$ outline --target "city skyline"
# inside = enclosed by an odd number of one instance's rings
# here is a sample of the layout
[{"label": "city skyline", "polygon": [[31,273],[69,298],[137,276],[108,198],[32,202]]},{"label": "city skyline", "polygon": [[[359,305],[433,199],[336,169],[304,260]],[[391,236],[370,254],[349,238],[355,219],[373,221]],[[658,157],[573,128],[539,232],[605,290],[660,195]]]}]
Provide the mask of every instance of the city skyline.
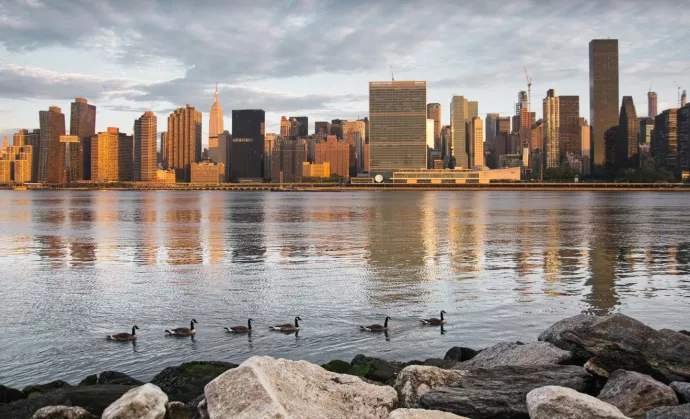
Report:
[{"label": "city skyline", "polygon": [[[258,2],[251,5],[202,5],[192,14],[185,4],[171,9],[149,2],[146,17],[127,4],[94,1],[89,7],[57,5],[35,1],[0,5],[0,128],[11,135],[20,128],[38,129],[37,112],[55,104],[65,110],[75,97],[84,97],[98,107],[97,133],[115,125],[128,133],[133,120],[149,109],[161,117],[188,103],[203,112],[203,120],[207,122],[217,80],[221,105],[225,110],[259,108],[266,110],[266,132],[279,132],[280,115],[305,115],[310,119],[309,133],[314,131],[314,121],[362,118],[368,114],[368,81],[390,79],[391,66],[396,80],[428,80],[428,102],[442,104],[441,125],[450,124],[448,108],[454,93],[480,102],[479,117],[491,112],[512,117],[516,93],[527,88],[522,69],[526,66],[533,79],[531,109],[541,116],[539,103],[548,89],[580,97],[580,116],[589,117],[588,42],[592,39],[619,39],[620,99],[630,95],[638,105],[645,104],[649,87],[658,94],[658,111],[677,106],[677,91],[674,81],[683,88],[690,86],[690,77],[682,71],[690,66],[678,47],[689,34],[672,2],[658,2],[650,9],[642,3],[570,5],[529,1],[501,5],[511,19],[498,17],[490,2],[465,5],[461,13],[451,4],[442,4],[432,10],[422,10],[417,2],[407,2],[393,8],[380,4],[293,3],[287,8]],[[336,13],[343,17],[362,16],[356,28],[340,29],[321,35],[319,15]],[[230,13],[245,17],[238,29],[226,35],[203,25],[203,21]],[[183,15],[190,20],[189,30],[170,29],[165,23]],[[88,20],[96,24],[84,31],[71,31],[74,22]],[[543,37],[538,34],[556,24],[569,29]],[[456,42],[454,34],[470,29],[475,38]],[[204,122],[202,138],[206,147],[209,127]],[[284,46],[303,44],[298,54]],[[500,36],[513,31],[515,40]],[[428,23],[433,20],[435,31],[428,31]],[[228,111],[223,124],[229,127]],[[276,25],[278,15],[285,24]],[[319,36],[308,35],[319,28]],[[343,52],[335,58],[335,48]],[[253,62],[258,53],[263,59]]]}]

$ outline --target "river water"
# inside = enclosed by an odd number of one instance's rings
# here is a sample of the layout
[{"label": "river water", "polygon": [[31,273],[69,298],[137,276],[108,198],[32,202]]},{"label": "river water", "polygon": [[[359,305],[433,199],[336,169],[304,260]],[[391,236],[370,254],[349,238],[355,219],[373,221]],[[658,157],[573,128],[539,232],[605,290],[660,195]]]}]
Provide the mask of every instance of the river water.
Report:
[{"label": "river water", "polygon": [[[563,317],[582,312],[598,313],[623,312],[656,327],[690,328],[687,312],[690,296],[690,194],[668,192],[581,192],[409,191],[308,193],[181,191],[0,191],[0,384],[19,386],[59,379],[76,383],[87,375],[105,370],[118,370],[146,380],[165,367],[193,360],[224,360],[238,363],[253,355],[270,355],[321,363],[333,359],[349,360],[358,353],[398,360],[440,357],[455,344],[479,348],[502,341],[534,340],[543,329]],[[193,317],[198,321],[196,339],[165,337],[165,328],[187,326]],[[134,323],[140,327],[137,345],[106,341],[105,335],[130,330]],[[303,319],[299,335],[270,332],[267,326],[291,321],[297,315]],[[392,318],[388,335],[359,332],[359,324],[381,323],[386,315]],[[443,308],[448,314],[446,328],[422,327],[418,318],[436,316]],[[222,327],[245,324],[248,317],[255,319],[252,336],[226,334]]]}]

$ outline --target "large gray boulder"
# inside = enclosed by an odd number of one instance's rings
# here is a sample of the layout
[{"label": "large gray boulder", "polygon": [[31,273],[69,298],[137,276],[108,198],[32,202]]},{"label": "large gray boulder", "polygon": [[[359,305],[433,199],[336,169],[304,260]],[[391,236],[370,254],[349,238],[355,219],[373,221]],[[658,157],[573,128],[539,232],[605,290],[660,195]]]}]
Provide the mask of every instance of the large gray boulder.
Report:
[{"label": "large gray boulder", "polygon": [[456,383],[432,389],[420,398],[419,403],[424,408],[450,412],[475,419],[508,418],[528,418],[526,395],[535,388],[552,385],[570,388],[580,392],[589,393],[594,390],[594,378],[581,367],[561,365],[540,365],[536,366],[502,366],[490,368],[479,368],[468,371]]},{"label": "large gray boulder", "polygon": [[526,400],[530,419],[629,419],[619,409],[596,398],[586,394],[580,393],[572,389],[556,386],[546,386],[530,391],[527,395]]},{"label": "large gray boulder", "polygon": [[166,405],[168,398],[166,394],[162,392],[160,388],[152,384],[146,384],[139,387],[133,388],[112,404],[106,408],[102,415],[101,419],[164,419],[166,412]]},{"label": "large gray boulder", "polygon": [[32,417],[31,419],[96,419],[96,417],[86,410],[80,407],[64,406],[48,406],[38,410]]},{"label": "large gray boulder", "polygon": [[678,399],[681,404],[690,403],[690,383],[678,382],[673,382],[669,385],[675,392]]},{"label": "large gray boulder", "polygon": [[684,404],[679,406],[665,407],[657,408],[646,413],[643,417],[643,419],[686,419],[690,418],[690,404]]},{"label": "large gray boulder", "polygon": [[167,394],[170,400],[186,403],[203,394],[205,385],[228,370],[237,367],[237,364],[213,361],[194,361],[171,367],[167,367],[152,379],[151,383],[161,388],[161,390]]},{"label": "large gray boulder", "polygon": [[398,394],[399,403],[401,407],[412,408],[419,407],[419,398],[434,388],[440,387],[454,383],[464,376],[465,371],[448,370],[430,366],[408,366],[401,371],[398,375],[395,382],[394,387]]},{"label": "large gray boulder", "polygon": [[527,344],[507,343],[501,343],[485,349],[469,360],[456,365],[453,369],[462,370],[468,370],[474,368],[486,368],[507,365],[535,365],[562,364],[568,362],[571,358],[571,353],[556,347],[550,343],[544,342],[535,342]]},{"label": "large gray boulder", "polygon": [[235,369],[228,371],[212,381],[205,387],[206,409],[210,419],[230,418],[239,419],[269,418],[299,418],[303,419],[332,418],[340,418],[385,419],[396,406],[397,394],[392,387],[368,384],[358,377],[330,372],[316,365],[303,361],[293,361],[268,357],[251,357]]},{"label": "large gray boulder", "polygon": [[678,400],[674,392],[670,387],[663,384],[646,375],[635,372],[631,372],[622,370],[616,370],[610,376],[606,384],[597,398],[603,401],[617,407],[625,414],[634,418],[641,418],[645,412],[658,407],[678,405]]},{"label": "large gray boulder", "polygon": [[402,409],[397,409],[391,412],[388,419],[469,419],[464,417],[458,416],[454,414],[440,411],[435,411],[420,409],[412,409],[400,408]]},{"label": "large gray boulder", "polygon": [[581,314],[575,316],[563,319],[555,323],[544,331],[538,336],[538,340],[551,343],[558,348],[569,351],[573,356],[573,361],[580,365],[584,364],[591,356],[591,354],[583,350],[576,345],[563,339],[560,334],[564,331],[579,327],[585,327],[589,326],[597,320],[596,316]]},{"label": "large gray boulder", "polygon": [[[690,381],[690,336],[666,329],[656,330],[636,320],[621,314],[614,314],[593,318],[595,320],[562,327],[559,333],[560,339],[576,346],[577,350],[590,354],[593,358],[588,361],[590,369],[604,371],[610,373],[617,369],[624,369],[649,375],[666,383],[674,381]],[[630,359],[632,355],[636,359]]]}]

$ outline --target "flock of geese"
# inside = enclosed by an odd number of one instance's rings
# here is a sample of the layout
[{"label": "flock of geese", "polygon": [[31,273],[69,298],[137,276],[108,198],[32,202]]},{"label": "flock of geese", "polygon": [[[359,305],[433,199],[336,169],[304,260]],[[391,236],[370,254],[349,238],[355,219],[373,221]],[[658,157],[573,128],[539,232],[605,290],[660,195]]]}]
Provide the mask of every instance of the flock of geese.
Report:
[{"label": "flock of geese", "polygon": [[[196,335],[195,324],[199,323],[194,319],[192,319],[189,328],[183,327],[171,329],[166,329],[165,333],[170,336],[175,336],[182,337]],[[302,319],[296,316],[293,323],[287,323],[268,327],[270,330],[290,333],[299,331],[300,327],[299,323]],[[130,333],[125,332],[106,336],[108,340],[121,341],[135,341],[137,338],[136,331],[140,328],[134,324]],[[387,316],[383,324],[374,324],[366,326],[360,326],[360,330],[372,332],[386,332],[388,329],[388,323],[391,318]],[[252,333],[252,320],[250,317],[247,322],[247,326],[241,326],[225,327],[226,332],[233,333]],[[435,318],[421,319],[422,325],[441,326],[445,324],[444,314],[447,313],[442,309],[440,313],[440,318]]]}]

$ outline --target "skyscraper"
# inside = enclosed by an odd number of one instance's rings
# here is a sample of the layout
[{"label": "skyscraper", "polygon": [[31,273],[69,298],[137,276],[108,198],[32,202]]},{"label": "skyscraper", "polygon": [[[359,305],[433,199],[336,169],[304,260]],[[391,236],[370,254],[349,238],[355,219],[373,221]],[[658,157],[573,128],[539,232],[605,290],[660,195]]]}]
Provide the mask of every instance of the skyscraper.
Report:
[{"label": "skyscraper", "polygon": [[484,151],[483,142],[484,144],[483,122],[481,118],[477,117],[473,117],[468,123],[469,131],[469,146],[470,148],[469,153],[470,163],[469,167],[480,166],[485,165]]},{"label": "skyscraper", "polygon": [[558,96],[559,116],[559,150],[558,154],[559,162],[568,159],[569,155],[577,157],[581,156],[580,124],[579,113],[579,96]]},{"label": "skyscraper", "polygon": [[157,118],[152,111],[147,111],[139,118],[135,120],[134,127],[134,163],[133,171],[135,181],[151,182],[156,178],[157,143]]},{"label": "skyscraper", "polygon": [[304,137],[308,136],[308,117],[304,116],[298,116],[296,117],[291,117],[288,119],[294,119],[299,123],[298,128],[299,126],[298,131],[296,135],[294,136]]},{"label": "skyscraper", "polygon": [[434,122],[434,150],[440,150],[441,144],[441,105],[438,103],[429,103],[427,106],[427,119],[432,119]]},{"label": "skyscraper", "polygon": [[421,169],[426,167],[426,122],[427,116],[426,105],[427,81],[378,81],[369,83],[370,153],[370,173],[374,175],[381,174],[389,179],[394,171],[408,169]]},{"label": "skyscraper", "polygon": [[90,180],[90,141],[91,137],[96,131],[95,127],[96,121],[96,106],[88,104],[87,99],[78,97],[71,103],[70,126],[70,135],[78,137],[79,141],[77,152],[78,164],[73,177],[86,180]]},{"label": "skyscraper", "polygon": [[225,169],[224,175],[222,181],[226,183],[229,179],[229,165],[231,157],[230,154],[232,135],[226,130],[218,134],[217,139],[217,146],[208,148],[209,159],[216,163],[222,163]]},{"label": "skyscraper", "polygon": [[330,122],[326,121],[316,121],[315,124],[315,134],[321,134],[326,135],[324,136],[330,135]]},{"label": "skyscraper", "polygon": [[485,141],[488,148],[491,151],[495,150],[495,138],[498,133],[498,125],[499,113],[487,113],[485,120]]},{"label": "skyscraper", "polygon": [[288,138],[290,135],[291,126],[290,122],[285,115],[281,117],[280,128],[280,137],[284,138]]},{"label": "skyscraper", "polygon": [[639,134],[640,138],[639,139],[639,144],[643,144],[650,145],[651,143],[652,130],[654,129],[654,117],[648,117],[646,118],[638,118],[640,123]]},{"label": "skyscraper", "polygon": [[38,175],[39,152],[40,136],[40,129],[35,129],[31,132],[26,129],[21,129],[13,135],[13,146],[31,146],[31,170],[30,181],[37,181]]},{"label": "skyscraper", "polygon": [[95,182],[110,182],[119,180],[119,162],[120,154],[119,149],[120,137],[119,129],[115,127],[108,127],[107,131],[92,135],[90,143],[91,147],[90,155],[91,159],[91,180]]},{"label": "skyscraper", "polygon": [[453,96],[450,107],[451,119],[451,161],[450,159],[451,168],[468,168],[469,166],[466,126],[469,116],[469,101],[462,96]]},{"label": "skyscraper", "polygon": [[[354,167],[356,167],[358,172],[363,171],[363,148],[366,138],[366,127],[365,122],[361,120],[355,121],[342,122],[343,140],[352,147],[353,154],[349,163]],[[335,173],[333,166],[331,166],[331,173]]]},{"label": "skyscraper", "polygon": [[328,136],[325,140],[315,145],[315,164],[329,163],[331,173],[344,178],[350,178],[351,170],[352,165],[350,161],[351,154],[351,150],[354,146],[344,141],[338,141],[335,136]]},{"label": "skyscraper", "polygon": [[219,102],[219,94],[218,89],[216,84],[216,88],[214,96],[214,101],[212,105],[210,110],[209,123],[209,139],[208,144],[209,148],[218,146],[218,135],[223,132],[223,111],[220,103]]},{"label": "skyscraper", "polygon": [[592,40],[589,45],[589,70],[590,92],[590,122],[592,129],[592,156],[594,165],[602,165],[606,163],[605,141],[604,134],[612,127],[618,124],[619,77],[618,44],[617,39],[607,39],[605,40]]},{"label": "skyscraper", "polygon": [[678,161],[678,108],[672,108],[664,111],[656,116],[655,119],[652,148],[652,153],[656,160],[657,167],[662,167],[674,171],[677,169]]},{"label": "skyscraper", "polygon": [[511,128],[511,122],[510,117],[499,117],[498,122],[498,130],[497,134],[498,134],[502,133],[506,135],[510,134]]},{"label": "skyscraper", "polygon": [[638,157],[639,131],[640,126],[632,96],[623,96],[617,132],[619,137],[617,144],[616,156],[617,160],[616,164],[621,168],[636,167],[639,165]]},{"label": "skyscraper", "polygon": [[184,108],[179,108],[168,116],[168,154],[167,159],[169,168],[175,171],[177,181],[184,182],[188,182],[190,178],[190,173],[191,163],[200,161],[202,148],[201,142],[202,130],[202,114],[189,104]]},{"label": "skyscraper", "polygon": [[64,153],[64,147],[59,147],[60,143],[60,136],[65,135],[65,118],[60,108],[56,106],[51,106],[48,111],[39,111],[40,129],[40,141],[38,178],[38,182],[61,183],[63,179],[65,158]]},{"label": "skyscraper", "polygon": [[560,163],[559,154],[559,140],[560,114],[559,99],[555,94],[555,89],[549,89],[546,96],[543,101],[544,131],[544,138],[545,168],[558,167]]},{"label": "skyscraper", "polygon": [[648,117],[654,118],[657,114],[657,93],[650,90],[648,93]]},{"label": "skyscraper", "polygon": [[263,176],[263,170],[262,166],[264,158],[265,110],[256,109],[249,109],[245,110],[232,110],[232,133],[230,171],[230,180],[249,179],[255,179],[260,180]]},{"label": "skyscraper", "polygon": [[677,115],[678,137],[678,157],[680,170],[690,170],[690,105],[686,104],[678,110]]}]

